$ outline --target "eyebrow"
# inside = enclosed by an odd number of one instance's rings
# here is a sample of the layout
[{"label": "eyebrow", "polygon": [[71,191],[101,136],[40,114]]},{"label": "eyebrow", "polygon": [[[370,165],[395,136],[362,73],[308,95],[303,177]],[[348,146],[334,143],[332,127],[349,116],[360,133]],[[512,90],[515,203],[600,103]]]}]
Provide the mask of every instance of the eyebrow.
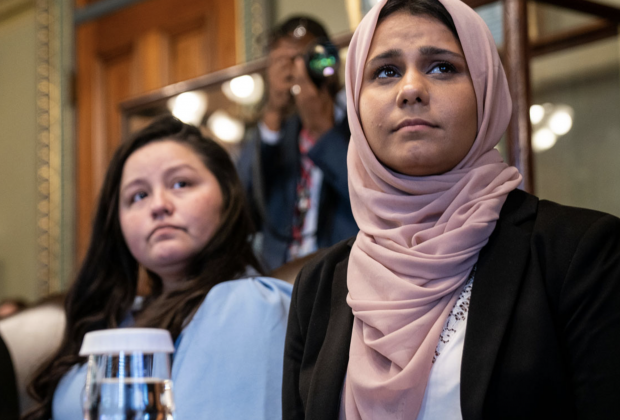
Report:
[{"label": "eyebrow", "polygon": [[[171,176],[169,175],[173,173],[182,169],[188,169],[196,173],[196,169],[192,166],[188,164],[180,164],[167,169],[164,173],[164,177]],[[121,196],[124,192],[124,191],[135,185],[139,185],[145,183],[145,180],[142,178],[136,178],[121,188],[120,192]]]},{"label": "eyebrow", "polygon": [[[449,55],[457,58],[464,59],[464,58],[461,54],[448,50],[432,46],[423,46],[419,48],[419,52],[424,56]],[[377,61],[380,61],[388,59],[397,58],[403,56],[403,50],[399,49],[390,49],[372,58],[369,62],[369,65]]]}]

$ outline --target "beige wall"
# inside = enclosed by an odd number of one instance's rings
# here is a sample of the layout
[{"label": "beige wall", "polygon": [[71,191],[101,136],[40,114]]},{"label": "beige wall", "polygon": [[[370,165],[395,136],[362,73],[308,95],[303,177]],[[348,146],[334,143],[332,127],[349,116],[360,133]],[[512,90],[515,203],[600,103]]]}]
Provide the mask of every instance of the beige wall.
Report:
[{"label": "beige wall", "polygon": [[275,9],[274,13],[275,23],[279,23],[294,15],[302,14],[315,18],[325,25],[329,34],[334,35],[349,32],[349,23],[345,5],[345,0],[274,0]]},{"label": "beige wall", "polygon": [[35,14],[33,2],[13,2],[15,6],[6,11],[0,3],[0,299],[8,297],[21,297],[30,300],[37,298],[36,217],[37,183],[36,176],[36,97]]}]

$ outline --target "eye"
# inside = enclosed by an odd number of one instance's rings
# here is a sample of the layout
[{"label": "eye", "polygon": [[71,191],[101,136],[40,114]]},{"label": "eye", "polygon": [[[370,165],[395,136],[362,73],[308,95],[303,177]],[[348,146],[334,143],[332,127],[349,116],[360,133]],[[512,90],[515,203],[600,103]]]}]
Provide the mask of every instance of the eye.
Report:
[{"label": "eye", "polygon": [[385,79],[392,78],[400,76],[400,74],[397,68],[391,65],[387,65],[379,68],[374,72],[373,79]]},{"label": "eye", "polygon": [[447,62],[442,62],[434,65],[429,72],[429,74],[439,74],[452,73],[456,73],[457,71],[456,67],[452,64]]},{"label": "eye", "polygon": [[177,181],[173,184],[173,188],[176,189],[187,187],[189,185],[187,181]]},{"label": "eye", "polygon": [[143,199],[147,197],[147,193],[143,191],[142,191],[135,193],[131,198],[131,203],[134,203],[142,200]]}]

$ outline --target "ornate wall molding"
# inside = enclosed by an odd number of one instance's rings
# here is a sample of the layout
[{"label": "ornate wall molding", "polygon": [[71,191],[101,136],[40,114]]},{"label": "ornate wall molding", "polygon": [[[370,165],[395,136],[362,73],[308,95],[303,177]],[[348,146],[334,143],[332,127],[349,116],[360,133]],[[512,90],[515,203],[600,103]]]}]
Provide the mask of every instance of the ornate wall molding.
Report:
[{"label": "ornate wall molding", "polygon": [[[36,0],[37,62],[37,185],[38,192],[37,209],[37,248],[39,295],[44,296],[62,291],[66,274],[72,270],[72,251],[71,247],[73,234],[71,216],[67,211],[71,206],[66,205],[67,199],[65,191],[71,191],[72,178],[66,176],[71,174],[72,161],[66,160],[69,140],[64,126],[67,121],[63,118],[64,90],[63,77],[64,57],[66,53],[67,32],[64,26],[71,25],[64,15],[67,3],[63,0]],[[63,168],[63,160],[70,164]]]},{"label": "ornate wall molding", "polygon": [[243,23],[243,45],[245,53],[245,62],[250,61],[264,56],[266,52],[267,37],[272,24],[272,0],[240,0],[240,14],[242,15]]}]

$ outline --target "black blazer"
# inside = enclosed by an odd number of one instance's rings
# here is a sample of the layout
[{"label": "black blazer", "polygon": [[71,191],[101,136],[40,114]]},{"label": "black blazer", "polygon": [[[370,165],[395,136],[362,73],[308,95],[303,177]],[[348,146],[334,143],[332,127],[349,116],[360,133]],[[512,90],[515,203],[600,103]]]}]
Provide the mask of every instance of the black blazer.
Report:
[{"label": "black blazer", "polygon": [[[509,194],[494,232],[480,254],[473,286],[465,338],[461,371],[461,406],[464,420],[495,419],[620,419],[620,219],[600,212],[563,206],[542,200],[518,190]],[[348,258],[354,238],[335,246],[302,269],[293,292],[285,348],[283,388],[283,419],[325,420],[338,418],[341,391],[347,368],[353,315],[345,300],[348,292],[346,282]]]}]

